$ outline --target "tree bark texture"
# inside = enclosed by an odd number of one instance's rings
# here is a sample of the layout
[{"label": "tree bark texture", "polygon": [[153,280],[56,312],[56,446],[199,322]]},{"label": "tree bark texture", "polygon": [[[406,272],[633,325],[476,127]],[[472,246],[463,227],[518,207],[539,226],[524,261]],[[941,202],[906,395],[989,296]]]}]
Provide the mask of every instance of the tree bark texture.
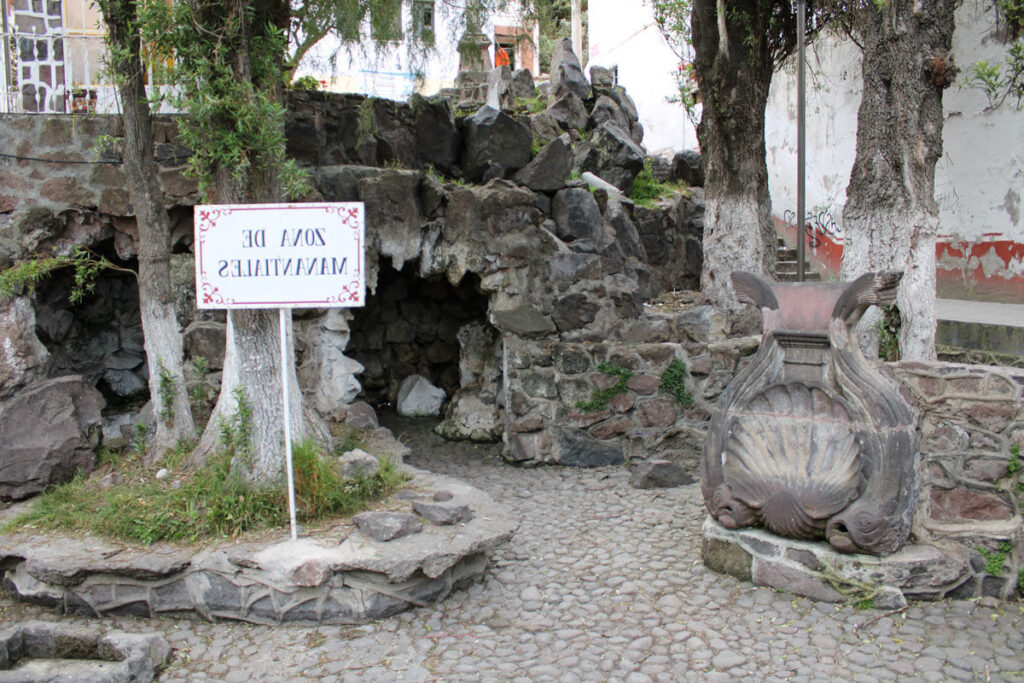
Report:
[{"label": "tree bark texture", "polygon": [[109,40],[119,58],[114,60],[124,127],[124,169],[127,179],[130,200],[137,219],[140,309],[149,376],[149,388],[156,426],[156,434],[150,455],[155,458],[182,439],[190,439],[196,434],[183,374],[183,342],[174,308],[174,298],[170,282],[171,229],[156,171],[151,128],[151,114],[143,80],[145,72],[140,56],[140,40],[136,22],[136,5],[130,0],[106,0],[100,4],[108,28]]},{"label": "tree bark texture", "polygon": [[[939,211],[934,195],[935,165],[942,152],[942,92],[953,80],[956,72],[950,57],[956,0],[940,0],[925,3],[906,0],[888,0],[880,10],[869,3],[857,16],[856,28],[864,46],[862,69],[864,88],[858,115],[856,154],[843,212],[844,242],[842,278],[849,281],[868,271],[899,270],[905,272],[896,299],[902,320],[899,343],[903,359],[935,359],[935,253]],[[873,330],[861,330],[870,336]]]},{"label": "tree bark texture", "polygon": [[731,271],[740,270],[773,276],[777,239],[771,215],[764,133],[765,110],[773,68],[773,56],[767,40],[769,3],[726,0],[694,0],[691,22],[695,59],[695,72],[702,103],[702,117],[697,129],[706,173],[705,190],[706,209],[702,289],[712,302],[721,307],[734,310],[738,308],[730,277]]}]

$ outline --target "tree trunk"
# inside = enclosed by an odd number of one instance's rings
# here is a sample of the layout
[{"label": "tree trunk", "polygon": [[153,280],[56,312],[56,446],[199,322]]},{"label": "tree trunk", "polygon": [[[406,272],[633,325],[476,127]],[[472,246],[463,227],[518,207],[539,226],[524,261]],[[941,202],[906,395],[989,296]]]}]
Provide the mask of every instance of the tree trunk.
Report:
[{"label": "tree trunk", "polygon": [[715,305],[733,310],[739,307],[734,295],[730,275],[735,269],[773,276],[777,238],[771,216],[764,134],[765,110],[773,68],[770,52],[745,42],[745,36],[756,35],[766,9],[755,2],[726,2],[719,0],[694,0],[691,20],[696,77],[703,107],[698,133],[706,173],[705,190],[706,211],[703,250],[702,290]]},{"label": "tree trunk", "polygon": [[[942,90],[953,82],[955,71],[950,55],[954,23],[955,0],[920,3],[899,0],[885,3],[880,10],[871,5],[858,13],[856,27],[864,46],[862,69],[864,88],[858,118],[856,154],[843,213],[844,243],[842,278],[849,281],[868,271],[901,270],[905,273],[897,293],[897,304],[903,321],[898,341],[903,359],[935,359],[935,255],[939,211],[934,196],[934,168],[942,152]],[[861,328],[862,342],[868,342],[869,352],[878,346],[871,323],[879,318],[877,311],[873,317],[866,316]]]},{"label": "tree trunk", "polygon": [[151,114],[143,83],[144,70],[139,53],[140,39],[136,24],[136,6],[131,0],[106,0],[100,4],[108,30],[108,39],[120,58],[114,61],[125,134],[124,169],[127,177],[130,200],[135,212],[138,229],[139,290],[141,319],[149,374],[149,390],[157,427],[150,459],[154,459],[182,439],[191,439],[196,433],[190,409],[183,371],[183,347],[180,329],[175,313],[169,266],[171,245],[170,225],[156,173],[151,126]]}]

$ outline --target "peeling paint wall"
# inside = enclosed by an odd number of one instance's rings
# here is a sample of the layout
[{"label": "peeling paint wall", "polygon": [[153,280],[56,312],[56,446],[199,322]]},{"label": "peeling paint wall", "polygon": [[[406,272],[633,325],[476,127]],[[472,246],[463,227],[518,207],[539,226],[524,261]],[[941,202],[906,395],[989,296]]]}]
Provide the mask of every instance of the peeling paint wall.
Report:
[{"label": "peeling paint wall", "polygon": [[[957,12],[953,54],[961,73],[956,83],[944,93],[944,152],[936,167],[936,197],[941,211],[937,250],[939,295],[946,297],[1020,302],[1024,297],[1024,116],[1010,101],[991,111],[984,93],[965,84],[971,65],[981,59],[1000,63],[1007,49],[994,34],[995,16],[989,3],[964,3]],[[807,209],[814,232],[808,252],[821,268],[832,272],[835,255],[843,243],[842,213],[855,150],[857,115],[862,87],[859,49],[850,41],[826,34],[808,50],[807,137]],[[767,157],[774,214],[784,223],[795,224],[796,188],[796,75],[794,58],[774,77],[766,118]]]}]

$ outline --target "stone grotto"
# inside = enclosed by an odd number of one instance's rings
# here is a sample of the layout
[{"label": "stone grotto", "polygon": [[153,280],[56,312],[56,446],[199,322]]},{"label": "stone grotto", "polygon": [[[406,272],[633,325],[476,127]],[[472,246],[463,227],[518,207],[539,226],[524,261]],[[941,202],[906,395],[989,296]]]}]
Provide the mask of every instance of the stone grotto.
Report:
[{"label": "stone grotto", "polygon": [[[467,73],[447,96],[393,102],[353,95],[291,90],[288,97],[288,153],[310,174],[310,201],[362,201],[366,207],[367,305],[361,309],[294,312],[297,358],[301,387],[311,406],[327,419],[373,425],[373,409],[437,415],[445,438],[501,442],[504,459],[520,465],[641,466],[655,461],[684,475],[700,471],[702,443],[719,418],[715,403],[738,374],[757,363],[763,311],[751,306],[733,315],[706,304],[699,293],[703,228],[702,175],[691,151],[666,159],[647,155],[634,103],[611,71],[593,68],[588,81],[570,51],[552,82],[536,86],[525,72]],[[122,444],[147,417],[144,355],[131,276],[109,271],[100,276],[95,296],[74,308],[67,303],[68,283],[61,275],[0,303],[5,352],[0,363],[0,444],[32,444],[32,472],[11,445],[0,453],[0,499],[23,499],[91,464],[96,443]],[[905,530],[915,543],[944,558],[940,576],[909,569],[914,585],[886,579],[896,592],[918,598],[1013,594],[1022,543],[1018,470],[1009,466],[1012,448],[1024,441],[1024,374],[1009,369],[949,364],[901,362],[881,365],[879,377],[902,396],[919,448],[913,521]],[[82,243],[128,269],[136,257],[136,226],[117,156],[95,157],[96,137],[121,134],[116,117],[2,115],[0,145],[28,158],[0,167],[0,267]],[[217,391],[223,354],[223,313],[195,310],[191,210],[200,199],[182,164],[188,153],[177,141],[174,117],[161,116],[153,129],[160,178],[174,226],[173,276],[192,386]],[[709,521],[706,560],[717,569],[766,582],[799,575],[823,599],[840,599],[822,588],[836,572],[869,574],[864,558],[827,568],[814,552],[760,543],[757,530],[726,530]],[[629,190],[646,165],[658,180],[687,180],[692,186],[647,206],[629,200]],[[1012,545],[1003,575],[985,573],[984,553]],[[548,108],[533,114],[519,105],[526,93],[546,98]],[[46,427],[33,429],[25,415],[47,415]]]}]

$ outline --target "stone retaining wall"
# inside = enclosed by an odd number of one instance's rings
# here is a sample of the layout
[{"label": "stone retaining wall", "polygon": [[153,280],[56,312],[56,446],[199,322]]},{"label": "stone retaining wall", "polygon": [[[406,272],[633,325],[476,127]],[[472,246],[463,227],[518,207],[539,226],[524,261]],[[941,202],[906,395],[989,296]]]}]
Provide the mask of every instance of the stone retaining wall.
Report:
[{"label": "stone retaining wall", "polygon": [[920,435],[922,486],[913,532],[919,542],[952,542],[971,551],[972,577],[954,593],[961,598],[981,594],[1005,597],[1017,590],[1018,573],[1024,565],[1024,539],[1021,514],[1024,501],[1024,479],[1019,452],[1024,449],[1024,370],[936,362],[926,363],[908,361],[886,366],[898,383],[905,398],[920,411]]}]

